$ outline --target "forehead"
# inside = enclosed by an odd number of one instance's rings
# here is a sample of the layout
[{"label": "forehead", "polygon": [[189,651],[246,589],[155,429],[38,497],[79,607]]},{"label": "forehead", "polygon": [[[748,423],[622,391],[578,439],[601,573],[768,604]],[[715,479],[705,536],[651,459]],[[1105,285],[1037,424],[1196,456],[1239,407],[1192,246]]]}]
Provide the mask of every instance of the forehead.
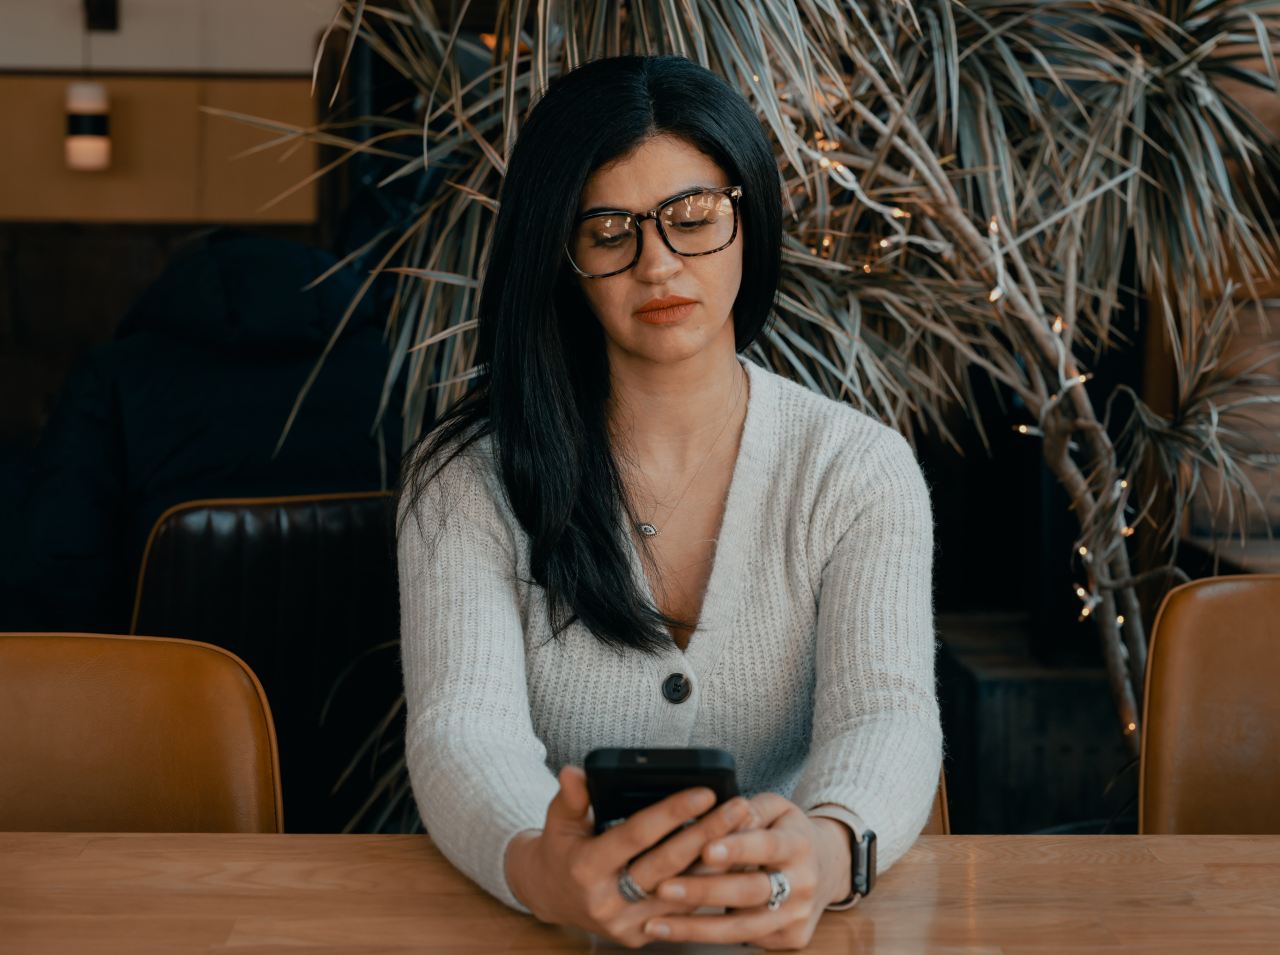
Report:
[{"label": "forehead", "polygon": [[651,208],[665,199],[690,189],[731,185],[725,171],[711,158],[686,141],[669,135],[662,135],[646,140],[630,153],[595,171],[588,179],[581,194],[578,212],[584,212],[592,208],[619,208],[637,211]]}]

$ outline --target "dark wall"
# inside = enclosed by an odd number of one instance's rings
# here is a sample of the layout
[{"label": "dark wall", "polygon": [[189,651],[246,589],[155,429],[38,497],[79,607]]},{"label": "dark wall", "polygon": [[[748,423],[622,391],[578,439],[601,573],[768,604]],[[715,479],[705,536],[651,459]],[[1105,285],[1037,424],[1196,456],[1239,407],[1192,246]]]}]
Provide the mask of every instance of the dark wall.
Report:
[{"label": "dark wall", "polygon": [[[140,293],[158,277],[178,245],[207,230],[208,226],[90,225],[70,223],[0,223],[0,446],[14,452],[33,446],[70,368],[90,347],[110,340],[120,319]],[[313,244],[318,230],[312,227],[284,226],[250,230]]]}]

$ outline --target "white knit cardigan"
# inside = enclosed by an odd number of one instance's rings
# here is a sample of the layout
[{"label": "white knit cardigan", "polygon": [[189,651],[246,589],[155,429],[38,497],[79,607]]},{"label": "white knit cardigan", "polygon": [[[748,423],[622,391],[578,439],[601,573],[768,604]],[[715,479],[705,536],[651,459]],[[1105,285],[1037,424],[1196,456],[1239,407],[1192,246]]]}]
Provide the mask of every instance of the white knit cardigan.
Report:
[{"label": "white knit cardigan", "polygon": [[[528,539],[506,500],[487,437],[452,462],[428,488],[398,536],[402,655],[407,707],[406,755],[414,796],[431,838],[456,867],[507,905],[525,912],[505,880],[504,851],[518,831],[542,828],[560,766],[581,763],[593,747],[719,746],[735,755],[743,793],[777,792],[806,809],[833,802],[855,813],[878,837],[878,871],[885,871],[908,849],[927,822],[939,777],[942,741],[935,687],[932,588],[933,525],[928,489],[909,445],[895,430],[739,356],[749,376],[748,408],[701,616],[686,652],[672,644],[659,658],[610,650],[578,622],[551,640],[543,588],[530,579]],[[661,684],[672,673],[685,674],[693,690],[682,703],[668,702]],[[653,596],[632,543],[630,567],[651,601]]]}]

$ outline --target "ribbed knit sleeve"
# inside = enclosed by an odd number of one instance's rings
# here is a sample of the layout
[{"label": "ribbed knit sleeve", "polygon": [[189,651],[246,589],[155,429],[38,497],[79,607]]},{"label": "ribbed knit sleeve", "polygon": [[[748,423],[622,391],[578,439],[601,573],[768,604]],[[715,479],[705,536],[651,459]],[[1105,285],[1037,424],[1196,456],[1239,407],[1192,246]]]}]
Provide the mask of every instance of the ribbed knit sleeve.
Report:
[{"label": "ribbed knit sleeve", "polygon": [[843,466],[848,478],[836,517],[847,523],[833,529],[841,535],[822,570],[816,630],[816,679],[811,749],[792,801],[805,810],[830,802],[856,813],[877,835],[878,873],[886,870],[908,850],[927,821],[938,783],[942,754],[941,724],[935,691],[935,637],[932,600],[933,519],[927,485],[907,441],[886,427],[867,452]]},{"label": "ribbed knit sleeve", "polygon": [[[558,790],[557,781],[545,764],[546,750],[532,728],[524,662],[524,638],[516,581],[516,548],[509,525],[503,522],[493,495],[496,489],[485,477],[473,452],[453,460],[427,488],[415,509],[399,524],[398,551],[402,655],[407,713],[406,756],[412,788],[421,816],[436,845],[452,864],[505,904],[527,914],[506,883],[504,861],[507,845],[519,831],[543,827],[547,805]],[[407,499],[401,503],[401,518],[408,509]]]}]

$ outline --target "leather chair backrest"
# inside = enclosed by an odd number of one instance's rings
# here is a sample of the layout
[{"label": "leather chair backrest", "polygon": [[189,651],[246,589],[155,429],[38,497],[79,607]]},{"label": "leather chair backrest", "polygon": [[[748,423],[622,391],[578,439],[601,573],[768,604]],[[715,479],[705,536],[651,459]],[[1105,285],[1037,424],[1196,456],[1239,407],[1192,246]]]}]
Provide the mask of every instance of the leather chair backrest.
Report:
[{"label": "leather chair backrest", "polygon": [[1167,593],[1157,615],[1150,646],[1142,729],[1138,831],[1148,833],[1280,834],[1280,574],[1206,578],[1180,586]]},{"label": "leather chair backrest", "polygon": [[280,832],[282,816],[277,747],[270,710],[263,689],[250,669],[234,655],[209,644],[170,639],[93,634],[0,633],[0,830],[18,831]]},{"label": "leather chair backrest", "polygon": [[[280,748],[287,832],[339,832],[358,811],[372,787],[353,781],[332,792],[345,768],[400,695],[398,595],[394,535],[394,495],[386,491],[366,493],[194,501],[170,509],[158,519],[147,543],[138,580],[132,631],[205,641],[223,646],[245,660],[260,679],[272,704]],[[397,728],[389,726],[383,739],[394,740]]]}]

